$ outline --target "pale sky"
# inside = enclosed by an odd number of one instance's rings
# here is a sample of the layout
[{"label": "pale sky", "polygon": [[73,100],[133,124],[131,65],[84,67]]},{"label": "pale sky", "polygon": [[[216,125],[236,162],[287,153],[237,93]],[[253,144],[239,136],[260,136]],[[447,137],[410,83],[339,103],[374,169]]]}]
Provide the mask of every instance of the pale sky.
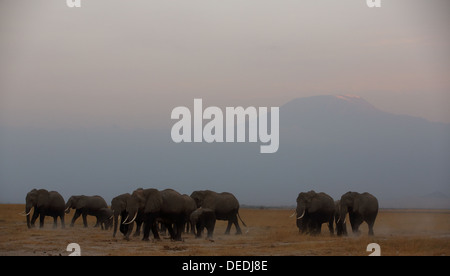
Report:
[{"label": "pale sky", "polygon": [[170,127],[170,111],[177,106],[192,106],[193,98],[203,98],[204,106],[280,106],[294,98],[324,94],[356,94],[384,111],[422,117],[435,121],[450,123],[450,31],[450,0],[382,0],[382,8],[368,8],[364,0],[339,1],[331,0],[244,0],[189,0],[160,1],[140,0],[83,0],[81,8],[68,8],[63,0],[0,0],[0,125],[34,127],[75,127],[108,126],[150,128],[155,126]]}]

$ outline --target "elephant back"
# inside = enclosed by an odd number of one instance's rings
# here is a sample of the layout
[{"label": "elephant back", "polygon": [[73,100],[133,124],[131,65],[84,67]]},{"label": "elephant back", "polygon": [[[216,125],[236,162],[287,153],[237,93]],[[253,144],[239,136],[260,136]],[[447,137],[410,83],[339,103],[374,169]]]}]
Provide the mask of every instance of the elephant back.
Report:
[{"label": "elephant back", "polygon": [[162,191],[161,192],[162,201],[161,212],[163,213],[170,214],[168,213],[180,214],[184,212],[185,206],[185,200],[181,194],[176,191],[172,189],[166,189]]},{"label": "elephant back", "polygon": [[50,191],[49,194],[49,202],[52,207],[56,210],[59,210],[63,212],[65,208],[65,201],[61,194],[55,191]]}]

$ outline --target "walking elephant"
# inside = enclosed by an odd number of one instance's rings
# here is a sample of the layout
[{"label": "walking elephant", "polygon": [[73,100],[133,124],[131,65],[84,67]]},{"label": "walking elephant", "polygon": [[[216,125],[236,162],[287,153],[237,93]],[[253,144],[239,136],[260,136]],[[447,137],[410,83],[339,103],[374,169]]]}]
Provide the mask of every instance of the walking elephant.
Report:
[{"label": "walking elephant", "polygon": [[[60,217],[61,223],[61,227],[65,229],[64,216],[64,199],[58,192],[54,191],[48,191],[44,189],[32,189],[26,196],[26,203],[24,215],[26,216],[27,226],[29,228],[33,228],[36,220],[40,215],[40,228],[44,227],[44,222],[45,216],[49,216],[53,217],[54,221],[53,228],[57,228],[57,218]],[[30,222],[30,213],[33,208],[35,209]]]},{"label": "walking elephant", "polygon": [[[172,239],[178,241],[182,240],[181,235],[186,217],[185,202],[182,195],[173,189],[166,189],[162,191],[159,191],[155,189],[138,189],[133,192],[131,196],[127,201],[126,210],[129,216],[123,224],[129,224],[133,222],[139,214],[143,214],[144,226],[144,233],[143,240],[149,240],[149,234],[151,229],[155,239],[160,239],[156,224],[157,220],[162,222],[167,228]],[[129,217],[131,220],[127,221]]]},{"label": "walking elephant", "polygon": [[106,201],[102,197],[97,195],[95,196],[89,196],[82,195],[78,196],[71,196],[67,202],[65,206],[65,213],[69,213],[71,208],[76,210],[71,222],[70,226],[73,227],[76,220],[82,214],[84,227],[87,227],[87,215],[95,216],[97,217],[97,221],[94,227],[99,226],[100,222],[99,217],[100,219],[100,209],[104,208],[108,208]]},{"label": "walking elephant", "polygon": [[[113,211],[113,221],[114,225],[113,236],[115,238],[117,231],[119,225],[120,232],[124,235],[124,239],[129,240],[130,235],[133,230],[133,223],[129,224],[122,224],[128,216],[127,210],[126,212],[127,201],[131,196],[128,192],[120,195],[113,198],[111,202],[111,208]],[[139,236],[141,227],[143,222],[143,216],[138,214],[138,215],[134,221],[136,224],[136,230],[133,236]]]},{"label": "walking elephant", "polygon": [[307,192],[300,192],[296,200],[297,204],[296,214],[298,215],[297,220],[297,226],[300,233],[320,234],[321,228],[322,223],[328,223],[328,227],[331,235],[335,234],[334,233],[334,226],[333,228],[335,210],[334,201],[330,196],[323,192],[317,193],[315,191],[311,191]]},{"label": "walking elephant", "polygon": [[194,228],[193,232],[196,237],[196,238],[200,238],[202,235],[203,229],[206,228],[207,230],[207,238],[212,239],[215,226],[216,220],[215,212],[212,209],[200,207],[190,214],[190,221]]},{"label": "walking elephant", "polygon": [[195,201],[198,208],[201,207],[211,209],[215,212],[216,219],[221,220],[225,220],[229,222],[226,229],[225,234],[229,234],[230,232],[231,225],[234,224],[236,228],[236,234],[242,234],[242,232],[238,222],[238,216],[244,226],[247,227],[241,218],[240,219],[239,212],[239,202],[233,194],[227,192],[217,193],[213,191],[207,190],[201,191],[195,191],[190,195]]},{"label": "walking elephant", "polygon": [[346,214],[349,213],[349,218],[353,233],[359,233],[359,226],[365,221],[368,225],[369,229],[368,234],[370,235],[374,235],[373,227],[378,213],[378,199],[371,194],[366,192],[361,194],[357,192],[348,192],[341,196],[340,203],[340,211],[339,222],[343,221],[345,223]]}]

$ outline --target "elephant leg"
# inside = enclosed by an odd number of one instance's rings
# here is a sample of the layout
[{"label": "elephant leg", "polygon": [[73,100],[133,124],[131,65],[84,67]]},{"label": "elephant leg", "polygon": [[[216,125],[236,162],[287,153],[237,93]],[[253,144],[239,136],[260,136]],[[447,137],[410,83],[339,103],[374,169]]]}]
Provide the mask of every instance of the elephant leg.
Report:
[{"label": "elephant leg", "polygon": [[230,234],[231,224],[232,226],[232,221],[230,220],[228,220],[228,224],[225,232],[226,235]]},{"label": "elephant leg", "polygon": [[373,228],[374,224],[374,220],[370,221],[367,221],[368,227],[369,229],[368,234],[369,236],[373,236],[374,234]]},{"label": "elephant leg", "polygon": [[61,228],[64,229],[65,229],[65,227],[64,214],[63,214],[59,216],[61,221]]},{"label": "elephant leg", "polygon": [[207,238],[211,239],[213,238],[213,234],[215,226],[215,222],[210,222],[209,224],[208,222],[207,229]]},{"label": "elephant leg", "polygon": [[126,228],[126,232],[124,234],[124,239],[128,241],[131,239],[129,238],[133,230],[134,224],[135,223],[131,223],[131,224],[126,225],[125,230]]},{"label": "elephant leg", "polygon": [[[159,232],[157,226],[156,222],[152,222],[151,229],[154,236],[155,241],[156,240],[160,240]],[[145,225],[144,223],[144,227],[145,229]]]},{"label": "elephant leg", "polygon": [[116,235],[117,231],[119,222],[118,217],[119,216],[115,214],[113,220],[113,239]]},{"label": "elephant leg", "polygon": [[143,242],[144,241],[149,241],[150,230],[152,230],[152,232],[154,236],[154,238],[159,240],[160,239],[159,234],[157,229],[156,224],[155,218],[153,218],[149,215],[150,217],[145,219],[144,224]]},{"label": "elephant leg", "polygon": [[42,212],[40,215],[40,228],[43,228],[44,226],[44,222],[45,216]]},{"label": "elephant leg", "polygon": [[182,241],[182,233],[185,233],[184,228],[185,230],[185,223],[184,218],[180,218],[178,221],[177,226],[176,224],[177,228],[177,241]]},{"label": "elephant leg", "polygon": [[232,221],[236,228],[236,235],[238,235],[242,234],[242,232],[238,222],[237,216],[235,214],[234,217]]},{"label": "elephant leg", "polygon": [[136,230],[133,236],[136,237],[140,236],[140,230],[142,225],[142,221],[138,221],[140,222],[136,222]]},{"label": "elephant leg", "polygon": [[354,215],[350,216],[350,220],[352,229],[352,232],[355,234],[359,234],[359,227],[363,221],[361,216],[357,214],[352,214]]},{"label": "elephant leg", "polygon": [[38,216],[39,216],[39,212],[35,211],[37,210],[35,209],[32,216],[31,221],[31,227],[34,227],[35,226],[35,222]]},{"label": "elephant leg", "polygon": [[333,218],[331,218],[328,222],[328,226],[331,237],[332,236],[334,235],[334,229],[333,222]]},{"label": "elephant leg", "polygon": [[72,219],[70,226],[73,227],[75,222],[81,214],[81,211],[76,210],[76,211]]},{"label": "elephant leg", "polygon": [[102,231],[103,229],[102,224],[100,218],[99,220],[99,216],[96,216],[96,225],[95,223],[94,228],[101,226],[102,227]]},{"label": "elephant leg", "polygon": [[85,213],[83,213],[82,216],[84,227],[85,228],[89,227],[88,226],[87,221],[87,214]]},{"label": "elephant leg", "polygon": [[55,216],[52,218],[54,219],[53,228],[54,229],[58,228],[57,227],[57,218],[59,217]]},{"label": "elephant leg", "polygon": [[167,229],[172,240],[176,240],[176,235],[172,226],[172,223],[166,223],[165,225]]}]

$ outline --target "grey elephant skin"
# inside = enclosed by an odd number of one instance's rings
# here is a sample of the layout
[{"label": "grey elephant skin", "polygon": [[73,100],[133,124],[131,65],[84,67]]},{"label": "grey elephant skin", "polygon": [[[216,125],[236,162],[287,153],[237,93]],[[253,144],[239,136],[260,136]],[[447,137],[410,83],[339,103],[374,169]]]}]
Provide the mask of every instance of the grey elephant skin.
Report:
[{"label": "grey elephant skin", "polygon": [[230,234],[231,225],[234,224],[236,228],[236,234],[242,234],[242,232],[238,222],[238,216],[245,227],[246,225],[242,220],[239,215],[239,202],[233,194],[226,192],[218,193],[213,191],[207,190],[201,191],[194,191],[190,196],[196,201],[197,207],[201,207],[211,209],[215,212],[216,220],[225,220],[229,222],[226,229],[225,234]]},{"label": "grey elephant skin", "polygon": [[190,221],[193,226],[194,226],[194,230],[193,232],[196,237],[197,238],[201,238],[204,228],[208,229],[207,230],[207,238],[208,238],[212,239],[216,221],[216,218],[214,210],[207,208],[203,208],[201,207],[192,212],[190,216]]},{"label": "grey elephant skin", "polygon": [[100,225],[102,230],[107,230],[113,227],[113,211],[109,208],[101,208],[98,213],[97,216],[99,225]]},{"label": "grey elephant skin", "polygon": [[[64,228],[65,227],[64,218],[64,209],[65,203],[63,198],[58,192],[54,191],[48,191],[44,189],[32,189],[26,196],[26,203],[25,212],[27,223],[27,227],[30,228],[34,227],[35,222],[38,216],[40,216],[40,228],[44,227],[44,222],[45,216],[49,216],[53,217],[54,221],[53,228],[57,228],[57,218],[59,217],[61,221],[61,227]],[[34,212],[30,222],[30,215],[32,208],[34,208]]]},{"label": "grey elephant skin", "polygon": [[359,233],[359,226],[365,221],[368,225],[369,230],[368,233],[370,235],[374,235],[373,227],[378,213],[379,206],[378,201],[376,197],[369,193],[348,192],[341,196],[340,203],[340,215],[339,222],[345,222],[345,218],[347,213],[349,214],[350,223],[352,228],[352,233]]},{"label": "grey elephant skin", "polygon": [[[118,227],[120,224],[119,231],[123,234],[125,239],[129,241],[129,237],[133,230],[133,223],[126,224],[122,223],[130,216],[126,211],[127,201],[131,196],[128,192],[120,195],[113,198],[111,202],[111,210],[113,210],[113,237],[115,237],[117,232]],[[143,222],[143,217],[141,213],[137,215],[134,221],[136,224],[136,230],[134,236],[139,236],[141,227]],[[143,189],[138,189],[141,190]]]},{"label": "grey elephant skin", "polygon": [[308,233],[313,235],[320,234],[321,228],[322,223],[328,223],[328,227],[331,235],[335,234],[334,233],[334,219],[335,209],[334,200],[330,196],[323,192],[317,193],[314,191],[307,192],[300,192],[296,200],[297,204],[296,212],[297,214],[297,225],[300,233]]},{"label": "grey elephant skin", "polygon": [[182,197],[184,208],[184,216],[185,216],[184,220],[185,222],[184,223],[186,226],[187,227],[183,226],[183,231],[185,228],[187,233],[191,232],[194,233],[194,225],[191,223],[190,216],[197,208],[195,200],[193,198],[186,194],[183,194]]},{"label": "grey elephant skin", "polygon": [[181,235],[186,221],[187,213],[187,207],[185,198],[178,192],[172,189],[167,189],[160,191],[156,189],[138,189],[133,192],[131,196],[127,201],[126,211],[130,219],[123,223],[128,224],[133,222],[139,214],[143,214],[144,226],[144,231],[143,240],[148,241],[151,229],[155,239],[160,239],[157,229],[157,221],[162,222],[168,230],[172,240],[180,241],[182,240]]},{"label": "grey elephant skin", "polygon": [[70,209],[75,209],[75,213],[72,219],[70,226],[73,227],[76,220],[80,215],[82,215],[84,227],[87,227],[87,215],[95,216],[97,217],[97,221],[94,227],[100,226],[100,221],[99,221],[101,213],[100,214],[100,209],[104,208],[108,208],[106,201],[102,197],[97,195],[91,196],[80,195],[78,196],[71,196],[67,202],[65,206],[65,212],[68,213],[70,212]]}]

